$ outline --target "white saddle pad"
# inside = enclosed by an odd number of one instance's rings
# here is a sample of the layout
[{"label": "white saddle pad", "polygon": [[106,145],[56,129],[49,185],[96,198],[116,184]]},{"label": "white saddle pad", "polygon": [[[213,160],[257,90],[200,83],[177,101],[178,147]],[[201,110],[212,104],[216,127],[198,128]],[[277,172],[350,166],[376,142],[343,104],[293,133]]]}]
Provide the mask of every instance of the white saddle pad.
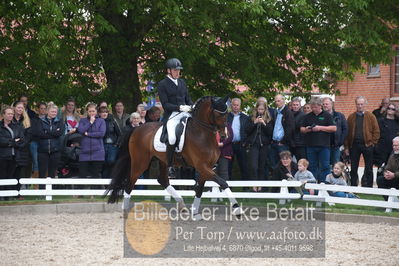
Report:
[{"label": "white saddle pad", "polygon": [[[157,131],[154,137],[154,149],[159,152],[166,152],[166,144],[161,142],[160,139],[161,133],[162,135],[163,126],[161,126]],[[180,139],[179,143],[176,148],[176,152],[181,152],[184,146],[185,137],[185,133],[187,124],[187,119],[186,122],[183,122],[184,127],[183,132]]]}]

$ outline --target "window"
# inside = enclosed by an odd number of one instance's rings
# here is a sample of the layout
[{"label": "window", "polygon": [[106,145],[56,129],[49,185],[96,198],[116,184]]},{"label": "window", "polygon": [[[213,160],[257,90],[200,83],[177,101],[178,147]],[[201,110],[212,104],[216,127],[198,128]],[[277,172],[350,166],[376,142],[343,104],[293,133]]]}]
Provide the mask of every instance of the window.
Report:
[{"label": "window", "polygon": [[369,65],[368,68],[368,77],[380,77],[380,65],[378,64],[374,65]]},{"label": "window", "polygon": [[396,50],[395,61],[394,82],[394,91],[395,93],[399,93],[399,47],[397,47]]}]

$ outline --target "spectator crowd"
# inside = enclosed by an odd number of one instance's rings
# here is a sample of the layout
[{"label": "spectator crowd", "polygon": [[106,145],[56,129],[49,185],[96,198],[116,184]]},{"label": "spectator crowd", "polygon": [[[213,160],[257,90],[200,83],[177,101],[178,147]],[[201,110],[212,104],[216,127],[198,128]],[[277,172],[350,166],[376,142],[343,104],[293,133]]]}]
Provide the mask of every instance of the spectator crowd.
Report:
[{"label": "spectator crowd", "polygon": [[[321,182],[334,184],[359,186],[358,170],[361,156],[364,160],[364,172],[360,185],[367,187],[373,187],[373,165],[380,168],[377,178],[377,186],[384,188],[399,187],[399,107],[387,98],[383,99],[380,107],[372,112],[367,110],[367,98],[360,96],[355,99],[352,113],[347,117],[334,109],[334,100],[329,97],[320,98],[315,97],[303,106],[300,98],[293,98],[288,104],[284,95],[279,94],[274,97],[273,109],[264,97],[259,97],[247,114],[241,109],[241,100],[237,97],[232,99],[225,130],[216,133],[216,139],[221,151],[220,158],[215,171],[225,179],[232,179],[233,165],[237,161],[241,180],[274,180],[291,179],[306,182]],[[120,101],[112,104],[105,102],[87,104],[82,110],[77,106],[74,99],[68,99],[61,108],[52,103],[38,103],[32,110],[28,102],[28,97],[24,95],[10,105],[2,105],[0,127],[0,179],[30,177],[34,178],[59,177],[109,178],[113,165],[117,159],[122,139],[129,135],[137,127],[145,123],[162,121],[163,111],[161,106],[148,107],[140,103],[132,114],[126,114],[124,104]],[[346,197],[354,197],[353,193],[337,193],[333,196]],[[252,187],[253,192],[263,191],[268,188]],[[12,186],[2,186],[0,190],[16,189]],[[350,165],[350,175],[346,174],[345,168]]]}]

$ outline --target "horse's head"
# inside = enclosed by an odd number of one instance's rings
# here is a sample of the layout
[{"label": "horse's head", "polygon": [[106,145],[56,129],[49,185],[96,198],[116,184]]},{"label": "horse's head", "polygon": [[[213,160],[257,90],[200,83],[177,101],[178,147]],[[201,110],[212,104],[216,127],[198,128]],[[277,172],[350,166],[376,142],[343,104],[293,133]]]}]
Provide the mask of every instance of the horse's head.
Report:
[{"label": "horse's head", "polygon": [[212,98],[212,109],[214,126],[216,126],[218,130],[224,129],[226,125],[227,113],[227,106],[228,96],[225,96],[225,97],[217,99]]},{"label": "horse's head", "polygon": [[195,107],[193,114],[193,119],[203,126],[213,130],[217,130],[224,129],[226,121],[227,115],[227,107],[226,103],[229,97],[227,96],[223,98],[218,98],[207,96],[201,98],[196,102]]}]

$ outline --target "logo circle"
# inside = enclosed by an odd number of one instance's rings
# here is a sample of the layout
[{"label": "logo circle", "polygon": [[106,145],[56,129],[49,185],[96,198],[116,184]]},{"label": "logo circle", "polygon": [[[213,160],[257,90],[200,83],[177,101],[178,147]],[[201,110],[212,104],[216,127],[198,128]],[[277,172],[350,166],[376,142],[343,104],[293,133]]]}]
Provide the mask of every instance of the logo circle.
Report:
[{"label": "logo circle", "polygon": [[168,214],[168,210],[157,202],[148,200],[148,201],[137,202],[129,211],[125,225],[125,235],[131,247],[137,252],[143,255],[155,255],[163,250],[168,242],[171,232],[171,222]]}]

